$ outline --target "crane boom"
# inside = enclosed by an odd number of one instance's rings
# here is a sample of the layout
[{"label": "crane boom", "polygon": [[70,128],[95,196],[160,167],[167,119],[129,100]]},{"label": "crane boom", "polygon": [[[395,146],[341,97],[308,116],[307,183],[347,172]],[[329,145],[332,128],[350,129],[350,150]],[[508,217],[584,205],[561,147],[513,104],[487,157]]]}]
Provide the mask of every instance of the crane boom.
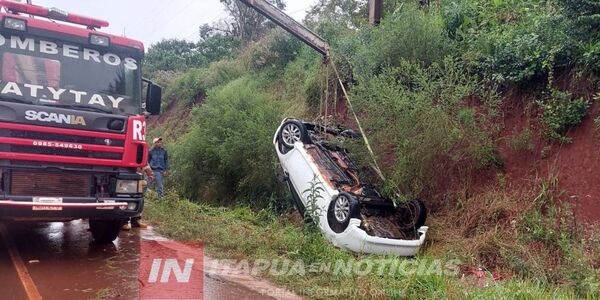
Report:
[{"label": "crane boom", "polygon": [[328,60],[330,53],[330,46],[324,39],[307,28],[265,0],[239,0],[243,3],[252,8],[272,21],[282,28],[302,41],[323,55]]}]

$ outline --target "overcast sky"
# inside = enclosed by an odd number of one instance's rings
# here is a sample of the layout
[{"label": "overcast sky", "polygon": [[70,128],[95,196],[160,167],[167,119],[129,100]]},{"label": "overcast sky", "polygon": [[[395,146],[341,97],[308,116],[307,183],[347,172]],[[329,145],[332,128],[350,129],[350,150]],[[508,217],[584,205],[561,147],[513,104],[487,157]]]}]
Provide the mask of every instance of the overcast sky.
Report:
[{"label": "overcast sky", "polygon": [[[153,43],[157,42],[164,38],[177,38],[198,41],[198,27],[205,23],[213,23],[226,15],[219,0],[105,0],[101,1],[83,0],[33,0],[33,4],[49,7],[55,7],[70,12],[106,20],[110,23],[109,28],[102,29],[102,31],[119,35],[125,35],[131,38],[141,40],[147,48]],[[287,6],[286,11],[298,20],[304,19],[305,11],[317,0],[286,0]]]}]

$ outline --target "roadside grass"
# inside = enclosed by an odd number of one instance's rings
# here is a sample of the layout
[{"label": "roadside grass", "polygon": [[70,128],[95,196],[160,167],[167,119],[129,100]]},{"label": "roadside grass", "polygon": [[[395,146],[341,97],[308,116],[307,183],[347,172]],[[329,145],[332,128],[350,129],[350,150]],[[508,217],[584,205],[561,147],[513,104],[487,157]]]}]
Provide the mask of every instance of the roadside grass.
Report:
[{"label": "roadside grass", "polygon": [[[511,181],[502,172],[495,144],[502,125],[496,119],[504,102],[503,91],[512,88],[523,89],[525,106],[540,109],[543,130],[557,141],[567,141],[564,132],[582,121],[591,102],[574,92],[554,90],[555,69],[579,71],[598,65],[593,54],[589,66],[582,66],[582,50],[567,33],[575,24],[559,5],[539,5],[538,1],[449,1],[426,10],[398,1],[379,27],[362,27],[351,33],[346,26],[331,27],[330,33],[321,32],[334,46],[336,62],[379,158],[386,166],[387,190],[428,199],[432,212],[426,247],[416,259],[355,255],[335,248],[314,228],[295,215],[270,212],[290,207],[270,170],[279,168],[272,159],[271,135],[282,116],[309,117],[316,114],[324,100],[340,100],[338,92],[323,82],[334,79],[332,71],[322,67],[319,55],[276,32],[240,52],[239,56],[183,73],[163,73],[157,81],[165,83],[165,107],[171,102],[171,117],[151,131],[151,136],[163,135],[174,158],[169,184],[196,203],[171,192],[160,202],[150,193],[145,215],[163,235],[180,240],[204,240],[208,254],[215,258],[302,260],[305,264],[341,261],[357,263],[370,259],[386,259],[392,264],[461,260],[459,275],[371,272],[365,275],[312,272],[305,274],[261,275],[309,298],[360,299],[370,298],[413,299],[600,299],[600,232],[582,235],[567,207],[556,207],[557,182],[545,181],[531,191],[523,191],[521,186],[509,186]],[[516,133],[505,142],[513,151],[533,151],[538,128]],[[483,170],[498,173],[499,186],[474,195],[468,185]],[[371,160],[362,144],[351,151],[358,162]],[[482,269],[489,278],[495,272],[503,276],[501,280],[475,278],[472,268]],[[593,40],[597,32],[583,30],[578,39]],[[550,154],[551,145],[541,149],[543,158]],[[181,115],[191,106],[196,114]],[[197,202],[238,206],[217,207]],[[600,129],[600,116],[594,121]]]},{"label": "roadside grass", "polygon": [[[473,275],[445,264],[457,259],[464,263],[472,263],[456,251],[439,252],[436,245],[431,245],[415,258],[357,255],[333,247],[313,225],[302,223],[302,219],[292,214],[276,215],[264,210],[256,212],[247,207],[216,207],[189,201],[172,192],[168,193],[163,200],[157,200],[154,192],[148,192],[144,217],[157,227],[157,231],[170,238],[178,240],[203,240],[207,254],[216,259],[280,260],[288,259],[293,262],[302,261],[305,266],[321,266],[325,263],[353,263],[354,268],[369,261],[377,263],[369,273],[360,268],[351,272],[311,271],[308,267],[306,272],[285,272],[276,275],[265,270],[260,275],[301,295],[315,299],[441,299],[577,299],[583,296],[568,284],[552,284],[532,273],[527,278],[516,276],[498,281],[474,278]],[[450,241],[438,234],[430,242],[443,244]],[[587,299],[598,299],[598,293],[593,291],[587,294]],[[394,272],[391,266],[404,266],[405,272]],[[436,216],[432,216],[432,224],[437,224]],[[488,247],[492,249],[498,245],[490,243]],[[434,226],[433,230],[444,231]],[[453,247],[443,246],[447,250]]]}]

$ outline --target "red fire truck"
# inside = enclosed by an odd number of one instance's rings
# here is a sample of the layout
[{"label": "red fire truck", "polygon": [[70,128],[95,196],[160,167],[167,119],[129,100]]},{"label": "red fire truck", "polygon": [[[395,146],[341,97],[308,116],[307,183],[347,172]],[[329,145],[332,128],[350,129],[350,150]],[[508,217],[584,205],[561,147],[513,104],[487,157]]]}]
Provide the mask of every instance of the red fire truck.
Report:
[{"label": "red fire truck", "polygon": [[108,22],[70,13],[56,9],[9,1],[0,1],[0,220],[23,221],[67,221],[77,219],[89,219],[90,230],[95,241],[102,243],[111,242],[117,237],[124,220],[140,213],[143,208],[143,179],[136,169],[146,164],[148,150],[145,142],[146,116],[160,112],[161,87],[142,79],[141,71],[144,48],[141,42],[123,37],[102,33],[96,30],[108,26]]}]

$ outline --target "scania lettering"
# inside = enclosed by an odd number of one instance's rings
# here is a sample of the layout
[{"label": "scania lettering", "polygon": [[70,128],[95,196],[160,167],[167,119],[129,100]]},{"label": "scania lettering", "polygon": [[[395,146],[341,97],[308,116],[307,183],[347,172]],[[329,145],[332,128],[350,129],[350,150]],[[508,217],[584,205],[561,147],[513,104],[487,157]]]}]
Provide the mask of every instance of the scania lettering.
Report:
[{"label": "scania lettering", "polygon": [[68,124],[79,125],[86,126],[85,119],[83,116],[68,115],[54,113],[42,112],[38,112],[31,110],[25,111],[25,118],[32,121],[53,122],[61,124]]},{"label": "scania lettering", "polygon": [[144,182],[137,170],[147,164],[146,117],[160,112],[161,87],[141,77],[144,45],[137,40],[100,32],[101,28],[108,26],[109,22],[30,4],[0,0],[0,221],[68,221],[78,219],[88,219],[93,240],[100,243],[109,243],[116,239],[124,221],[141,213],[144,206],[143,195]]}]

